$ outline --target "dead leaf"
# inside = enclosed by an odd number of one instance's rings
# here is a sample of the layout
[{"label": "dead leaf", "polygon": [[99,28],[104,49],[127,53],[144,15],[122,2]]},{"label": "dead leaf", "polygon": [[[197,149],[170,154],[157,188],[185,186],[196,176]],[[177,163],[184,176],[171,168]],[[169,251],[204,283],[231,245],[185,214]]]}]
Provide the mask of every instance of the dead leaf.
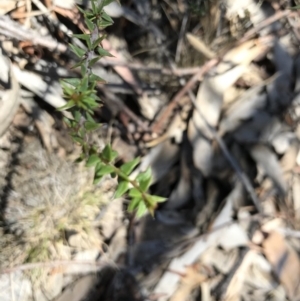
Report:
[{"label": "dead leaf", "polygon": [[261,86],[254,87],[245,92],[240,99],[235,102],[226,112],[224,117],[220,123],[220,135],[224,135],[227,132],[232,131],[238,128],[242,122],[252,117],[257,111],[265,106],[267,98],[266,99],[266,94],[260,94],[263,88],[263,85],[259,85]]},{"label": "dead leaf", "polygon": [[23,70],[19,69],[16,65],[13,65],[13,70],[16,75],[17,80],[24,86],[37,95],[54,108],[58,108],[66,104],[66,102],[62,96],[62,89],[58,81],[51,81],[50,85],[42,76],[37,73],[29,72],[31,71]]},{"label": "dead leaf", "polygon": [[198,51],[203,54],[206,58],[211,59],[215,57],[216,55],[213,51],[209,49],[209,48],[199,37],[194,35],[190,33],[187,33],[186,36],[189,43]]},{"label": "dead leaf", "polygon": [[191,181],[191,173],[189,164],[187,159],[189,154],[186,143],[183,143],[183,144],[180,161],[180,177],[178,182],[176,186],[171,193],[168,201],[165,205],[166,210],[167,209],[177,209],[182,207],[190,200],[192,192]]},{"label": "dead leaf", "polygon": [[1,0],[0,5],[0,15],[4,15],[13,10],[17,8],[25,5],[25,1],[7,0]]},{"label": "dead leaf", "polygon": [[248,251],[242,261],[242,262],[235,273],[228,286],[225,295],[225,301],[239,301],[240,299],[240,294],[247,274],[247,270],[248,270],[253,260],[254,252],[252,251]]},{"label": "dead leaf", "polygon": [[170,299],[170,301],[180,301],[189,300],[190,295],[195,288],[201,285],[201,283],[202,283],[207,280],[207,276],[200,272],[199,272],[195,266],[188,266],[186,269],[184,276],[181,279],[181,284],[178,289]]},{"label": "dead leaf", "polygon": [[274,63],[276,67],[276,70],[279,74],[276,80],[272,83],[267,86],[268,95],[270,106],[271,111],[277,111],[286,106],[289,105],[292,99],[292,93],[291,89],[292,83],[293,61],[292,59],[281,43],[279,41],[275,42],[273,54],[274,54]]},{"label": "dead leaf", "polygon": [[41,136],[41,138],[46,149],[50,152],[58,146],[58,143],[53,131],[54,120],[52,116],[44,110],[41,110],[39,106],[35,103],[33,99],[29,97],[30,98],[22,98],[21,103],[27,113],[32,115],[34,117],[34,121],[37,128]]},{"label": "dead leaf", "polygon": [[300,188],[300,177],[298,176],[296,176],[293,180],[293,204],[295,212],[295,217],[298,221],[300,218],[300,192],[299,194]]},{"label": "dead leaf", "polygon": [[299,142],[296,140],[294,140],[294,141],[290,146],[281,159],[280,165],[284,173],[288,173],[289,172],[293,169],[296,164],[296,161],[299,150]]},{"label": "dead leaf", "polygon": [[266,174],[271,178],[273,182],[276,186],[281,194],[285,195],[286,188],[286,184],[284,180],[282,170],[280,166],[277,158],[273,151],[267,147],[263,145],[258,145],[251,147],[250,152],[250,153],[252,157],[263,169]]},{"label": "dead leaf", "polygon": [[14,72],[12,69],[10,61],[2,54],[0,49],[0,83],[5,89],[2,94],[2,99],[0,99],[0,136],[2,136],[7,129],[14,117],[17,110],[19,106],[20,88],[19,84],[17,80]]},{"label": "dead leaf", "polygon": [[210,175],[213,155],[212,145],[210,140],[213,138],[209,126],[216,127],[219,121],[223,104],[224,94],[237,80],[244,73],[251,61],[265,50],[266,46],[260,44],[253,40],[242,44],[231,50],[225,55],[223,59],[215,69],[215,73],[206,76],[199,88],[196,101],[197,110],[194,110],[193,115],[188,126],[188,137],[193,147],[193,158],[195,166],[206,176]]},{"label": "dead leaf", "polygon": [[75,301],[79,301],[83,299],[95,285],[97,282],[97,278],[95,275],[91,274],[83,277],[65,289],[62,294],[58,297],[56,301],[67,301],[71,300]]},{"label": "dead leaf", "polygon": [[300,265],[299,258],[295,250],[290,247],[287,243],[283,236],[277,231],[274,231],[269,234],[267,238],[263,243],[264,252],[267,259],[271,264],[274,272],[286,290],[287,294],[291,300],[299,300],[300,296]]}]

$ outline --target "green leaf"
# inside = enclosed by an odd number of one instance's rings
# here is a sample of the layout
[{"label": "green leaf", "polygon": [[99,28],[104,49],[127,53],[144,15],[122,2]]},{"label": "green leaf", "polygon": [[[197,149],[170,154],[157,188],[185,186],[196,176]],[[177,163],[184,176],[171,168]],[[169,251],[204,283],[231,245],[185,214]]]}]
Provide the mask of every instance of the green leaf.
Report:
[{"label": "green leaf", "polygon": [[90,75],[90,77],[91,81],[95,81],[103,83],[106,83],[106,81],[100,77],[94,74]]},{"label": "green leaf", "polygon": [[75,88],[71,86],[67,83],[63,81],[61,81],[61,85],[63,89],[64,95],[67,96],[71,96],[74,92],[77,89],[73,89]]},{"label": "green leaf", "polygon": [[78,62],[71,67],[71,69],[74,69],[80,66],[84,63],[84,60],[82,60]]},{"label": "green leaf", "polygon": [[129,175],[133,170],[139,163],[140,162],[140,158],[135,158],[135,159],[122,165],[119,169],[127,175]]},{"label": "green leaf", "polygon": [[73,141],[74,141],[82,145],[84,143],[83,139],[77,136],[72,136]]},{"label": "green leaf", "polygon": [[101,124],[95,123],[97,122],[86,121],[84,125],[85,129],[88,131],[92,131],[97,129],[101,127]]},{"label": "green leaf", "polygon": [[112,150],[111,145],[109,144],[107,144],[103,150],[101,154],[103,158],[109,162],[110,162],[115,159],[118,155],[118,153]]},{"label": "green leaf", "polygon": [[81,118],[81,114],[79,110],[75,110],[73,113],[73,116],[76,122],[79,122]]},{"label": "green leaf", "polygon": [[148,209],[147,208],[145,203],[144,202],[140,202],[138,205],[137,212],[137,217],[139,218],[146,214]]},{"label": "green leaf", "polygon": [[84,10],[77,5],[77,9],[83,14],[84,14],[84,15],[88,12]]},{"label": "green leaf", "polygon": [[97,165],[98,162],[100,162],[100,159],[98,155],[97,154],[94,154],[90,155],[87,161],[86,165],[87,167],[91,167]]},{"label": "green leaf", "polygon": [[91,0],[92,8],[93,13],[96,14],[97,14],[97,8],[95,3],[94,0]]},{"label": "green leaf", "polygon": [[100,161],[99,161],[96,166],[95,170],[95,174],[96,173],[101,170],[101,168],[105,165]]},{"label": "green leaf", "polygon": [[91,67],[101,59],[101,56],[97,56],[95,57],[89,61],[89,67]]},{"label": "green leaf", "polygon": [[91,97],[84,97],[82,100],[83,103],[89,106],[93,109],[98,107],[98,103]]},{"label": "green leaf", "polygon": [[88,87],[89,79],[87,75],[86,75],[82,78],[80,90],[82,92],[87,91]]},{"label": "green leaf", "polygon": [[[98,13],[101,12],[105,6],[106,6],[112,2],[115,1],[115,0],[103,0],[103,1],[100,1],[99,6],[98,6]],[[116,0],[118,2],[118,0]]]},{"label": "green leaf", "polygon": [[100,55],[100,56],[105,57],[103,56],[115,57],[106,50],[100,47],[98,47],[97,50]]},{"label": "green leaf", "polygon": [[79,57],[81,58],[85,55],[86,51],[83,49],[82,49],[75,45],[69,44],[69,47],[70,45],[72,51]]},{"label": "green leaf", "polygon": [[63,121],[66,123],[68,127],[71,127],[72,125],[71,120],[69,118],[65,117],[63,117]]},{"label": "green leaf", "polygon": [[152,178],[151,169],[149,168],[144,172],[139,174],[136,179],[139,184],[142,191],[147,191],[151,183]]},{"label": "green leaf", "polygon": [[66,103],[67,104],[61,107],[57,108],[58,111],[61,111],[66,110],[75,106],[75,102],[72,100],[71,100]]},{"label": "green leaf", "polygon": [[91,33],[93,31],[94,27],[94,25],[92,21],[87,18],[86,17],[85,22],[87,26]]},{"label": "green leaf", "polygon": [[92,50],[92,45],[91,38],[90,38],[86,40],[87,45],[89,50]]},{"label": "green leaf", "polygon": [[150,199],[151,203],[153,204],[165,202],[167,199],[167,198],[154,195],[148,195],[147,198]]},{"label": "green leaf", "polygon": [[117,151],[112,150],[112,160],[115,160],[119,155]]},{"label": "green leaf", "polygon": [[115,171],[114,167],[107,165],[102,165],[102,167],[98,170],[96,172],[97,176],[101,176],[105,175],[110,174]]},{"label": "green leaf", "polygon": [[131,188],[129,192],[129,196],[133,198],[140,197],[142,196],[142,194],[139,190],[135,188]]},{"label": "green leaf", "polygon": [[84,154],[83,153],[73,162],[78,163],[79,163],[83,161],[84,159]]},{"label": "green leaf", "polygon": [[103,10],[102,17],[105,21],[112,23],[110,24],[113,24],[113,19],[104,11]]},{"label": "green leaf", "polygon": [[97,22],[97,26],[102,29],[104,29],[104,28],[112,25],[112,23],[102,19],[103,20],[98,20]]},{"label": "green leaf", "polygon": [[126,181],[121,181],[118,185],[117,189],[115,193],[115,196],[113,197],[118,198],[122,196],[122,195],[126,193],[129,188],[129,183]]},{"label": "green leaf", "polygon": [[298,10],[300,7],[300,5],[296,6],[290,7],[291,10]]},{"label": "green leaf", "polygon": [[84,138],[85,136],[85,132],[83,128],[81,128],[83,127],[79,128],[78,133],[77,133],[79,137]]},{"label": "green leaf", "polygon": [[138,206],[141,201],[142,203],[142,199],[140,198],[134,198],[134,200],[133,198],[129,204],[128,208],[128,212],[133,212]]},{"label": "green leaf", "polygon": [[89,35],[87,34],[73,34],[73,37],[87,41],[89,39]]},{"label": "green leaf", "polygon": [[92,22],[92,19],[95,19],[94,14],[94,13],[90,11],[86,11],[85,16],[87,16]]},{"label": "green leaf", "polygon": [[87,72],[87,69],[85,64],[82,64],[81,67],[81,72],[82,76],[85,76]]},{"label": "green leaf", "polygon": [[101,180],[103,176],[100,176],[96,174],[94,175],[94,179],[93,183],[94,185],[98,184]]},{"label": "green leaf", "polygon": [[93,117],[91,117],[93,116],[88,113],[86,113],[86,119],[91,122],[94,122],[95,124],[95,121]]},{"label": "green leaf", "polygon": [[117,0],[103,0],[104,4],[103,2],[104,7],[115,1],[120,4],[121,3]]},{"label": "green leaf", "polygon": [[79,86],[81,81],[81,79],[77,78],[66,78],[60,81],[63,83],[64,83],[64,82],[75,87]]},{"label": "green leaf", "polygon": [[95,40],[92,45],[92,49],[95,49],[102,41],[106,36],[104,35],[100,37]]}]

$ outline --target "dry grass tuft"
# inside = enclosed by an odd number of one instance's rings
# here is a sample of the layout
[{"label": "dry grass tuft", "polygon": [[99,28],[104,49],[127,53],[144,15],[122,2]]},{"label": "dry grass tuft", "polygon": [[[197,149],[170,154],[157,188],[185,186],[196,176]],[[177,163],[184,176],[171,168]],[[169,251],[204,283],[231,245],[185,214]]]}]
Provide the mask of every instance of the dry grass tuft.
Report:
[{"label": "dry grass tuft", "polygon": [[[25,144],[22,152],[18,154],[18,165],[13,167],[11,182],[11,187],[7,196],[7,205],[4,213],[5,227],[0,228],[0,260],[2,268],[20,265],[24,263],[43,262],[54,260],[68,260],[79,251],[95,247],[100,249],[101,237],[94,227],[93,223],[101,208],[110,199],[101,184],[96,186],[92,184],[92,173],[83,166],[60,158],[56,155],[47,153],[42,147],[37,138],[30,143]],[[42,279],[40,270],[33,270],[30,275],[35,279]],[[7,155],[5,166],[6,170],[3,174],[7,174],[12,166]],[[4,189],[7,181],[0,177],[0,188]],[[72,236],[77,238],[73,240]]]}]

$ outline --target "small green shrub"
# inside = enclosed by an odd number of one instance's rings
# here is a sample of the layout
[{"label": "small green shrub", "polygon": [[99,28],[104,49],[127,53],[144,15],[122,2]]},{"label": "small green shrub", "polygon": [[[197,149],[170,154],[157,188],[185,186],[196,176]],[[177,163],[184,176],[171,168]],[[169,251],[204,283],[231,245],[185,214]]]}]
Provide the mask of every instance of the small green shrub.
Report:
[{"label": "small green shrub", "polygon": [[83,13],[86,25],[90,33],[86,34],[78,34],[73,36],[82,40],[86,43],[87,50],[81,48],[75,45],[70,44],[70,48],[78,57],[79,61],[74,67],[81,67],[81,78],[68,78],[61,81],[65,99],[67,100],[67,104],[59,109],[66,110],[70,112],[73,118],[65,118],[65,121],[69,128],[72,139],[82,147],[82,151],[78,161],[86,161],[87,167],[94,167],[94,184],[98,183],[104,176],[109,174],[113,177],[117,177],[118,185],[114,197],[117,198],[126,194],[131,200],[128,207],[129,212],[136,211],[138,218],[148,212],[153,216],[157,203],[166,201],[166,199],[158,196],[152,195],[147,192],[151,183],[152,176],[150,168],[141,173],[134,179],[130,179],[130,174],[139,163],[139,157],[133,160],[124,164],[119,168],[114,164],[119,154],[112,149],[111,145],[107,144],[103,150],[99,151],[96,146],[90,143],[87,137],[89,132],[98,129],[101,125],[94,120],[93,115],[94,110],[100,106],[100,100],[97,95],[96,86],[97,82],[104,82],[104,80],[93,73],[91,67],[103,57],[112,55],[101,46],[101,43],[106,36],[100,34],[100,31],[114,23],[111,17],[105,12],[104,7],[116,0],[103,0],[101,1],[91,0],[92,8],[89,10],[83,10],[78,6],[79,10]]}]

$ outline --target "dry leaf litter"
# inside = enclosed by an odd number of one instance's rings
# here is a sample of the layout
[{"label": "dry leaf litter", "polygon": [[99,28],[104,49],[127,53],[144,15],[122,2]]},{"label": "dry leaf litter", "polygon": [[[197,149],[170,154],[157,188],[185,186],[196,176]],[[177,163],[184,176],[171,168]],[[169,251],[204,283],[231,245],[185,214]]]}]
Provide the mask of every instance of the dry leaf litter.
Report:
[{"label": "dry leaf litter", "polygon": [[81,43],[71,33],[78,33],[86,27],[75,4],[88,7],[90,1],[22,0],[1,0],[0,5],[0,221],[0,300],[54,300],[58,301],[81,300],[155,300],[159,301],[212,300],[300,300],[300,221],[300,107],[299,10],[290,8],[300,4],[296,1],[233,1],[143,0],[121,1],[122,7],[113,2],[106,9],[116,22],[108,31],[102,46],[115,56],[101,60],[93,69],[96,74],[106,79],[107,84],[97,86],[104,105],[94,115],[104,126],[90,137],[101,148],[109,140],[120,155],[120,162],[126,162],[137,156],[143,157],[133,176],[151,166],[153,173],[151,192],[169,198],[157,209],[154,220],[150,215],[136,221],[126,212],[127,198],[112,200],[115,180],[107,177],[96,186],[92,186],[92,173],[82,165],[74,163],[79,151],[70,139],[57,108],[65,103],[59,83],[60,78],[78,75],[78,70],[70,68],[76,59],[68,47],[68,43]]}]

